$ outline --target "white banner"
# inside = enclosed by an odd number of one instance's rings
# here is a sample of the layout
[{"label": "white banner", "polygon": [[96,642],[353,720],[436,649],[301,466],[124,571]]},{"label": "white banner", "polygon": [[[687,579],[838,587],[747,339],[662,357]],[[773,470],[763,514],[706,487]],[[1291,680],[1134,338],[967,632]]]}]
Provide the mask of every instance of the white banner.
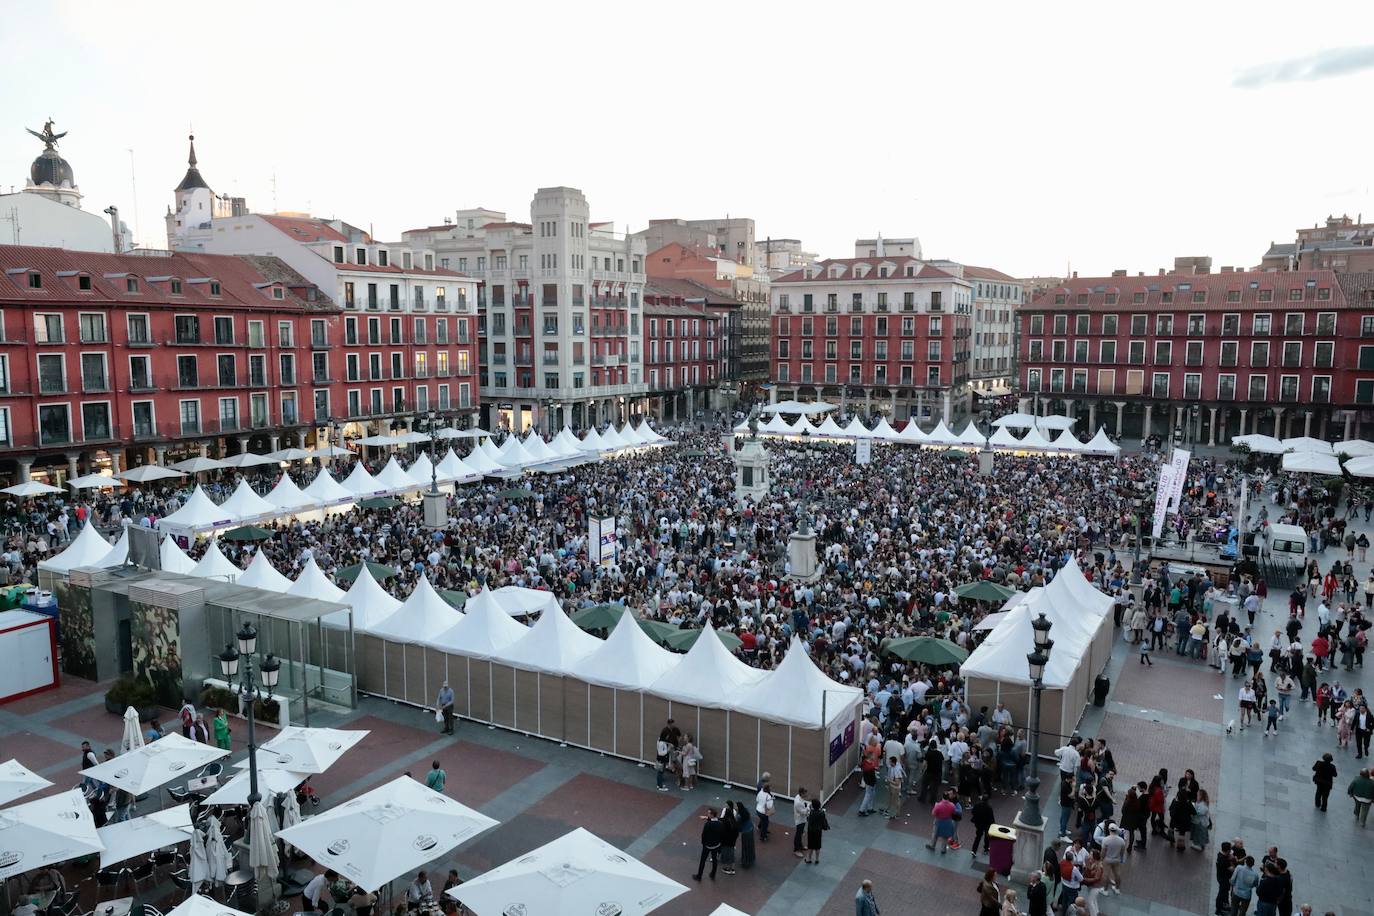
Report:
[{"label": "white banner", "polygon": [[594,565],[600,565],[600,548],[601,544],[600,531],[600,519],[593,518],[589,520],[587,548],[589,562]]},{"label": "white banner", "polygon": [[1172,481],[1174,468],[1172,464],[1161,465],[1159,476],[1152,527],[1152,537],[1156,539],[1160,537],[1168,510],[1169,501],[1173,485]]},{"label": "white banner", "polygon": [[856,441],[855,462],[859,465],[868,465],[871,461],[871,440],[865,439],[860,439]]},{"label": "white banner", "polygon": [[1191,455],[1190,452],[1175,448],[1172,457],[1171,466],[1173,470],[1172,487],[1169,497],[1168,511],[1175,511],[1179,508],[1181,501],[1181,496],[1187,480],[1187,471]]},{"label": "white banner", "polygon": [[615,520],[614,516],[598,520],[599,534],[599,563],[603,566],[610,566],[614,564],[617,558],[618,546]]}]

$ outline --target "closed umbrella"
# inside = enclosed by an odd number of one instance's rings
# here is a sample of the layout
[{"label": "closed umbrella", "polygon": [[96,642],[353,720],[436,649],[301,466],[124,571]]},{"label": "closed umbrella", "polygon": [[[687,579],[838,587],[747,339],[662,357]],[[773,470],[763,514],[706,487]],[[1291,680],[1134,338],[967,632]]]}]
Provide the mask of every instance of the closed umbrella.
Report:
[{"label": "closed umbrella", "polygon": [[254,872],[259,889],[269,886],[275,889],[275,879],[279,870],[274,832],[268,818],[267,807],[259,800],[250,808],[248,828],[250,832],[248,864]]},{"label": "closed umbrella", "polygon": [[63,793],[0,810],[0,882],[36,868],[49,867],[68,860],[100,852],[103,845],[96,831],[93,817],[81,791],[74,789]]},{"label": "closed umbrella", "polygon": [[[301,811],[294,790],[285,793],[281,826],[283,830],[296,825],[302,821]],[[289,855],[294,848],[288,845],[286,850]]]},{"label": "closed umbrella", "polygon": [[884,640],[881,646],[882,651],[907,660],[932,665],[952,665],[961,663],[968,658],[968,652],[956,644],[948,640],[932,637],[919,636]]},{"label": "closed umbrella", "polygon": [[123,716],[123,733],[120,748],[121,755],[145,746],[144,736],[140,726],[139,714],[135,707],[128,706]]},{"label": "closed umbrella", "polygon": [[448,891],[450,895],[481,916],[507,914],[615,914],[619,916],[641,916],[686,892],[688,888],[658,872],[580,827],[569,833]]},{"label": "closed umbrella", "polygon": [[207,829],[206,846],[211,880],[216,884],[220,885],[224,884],[228,876],[232,859],[227,846],[219,819],[211,815],[208,820]]},{"label": "closed umbrella", "polygon": [[7,804],[19,798],[52,785],[50,781],[34,773],[14,758],[0,765],[0,805]]}]

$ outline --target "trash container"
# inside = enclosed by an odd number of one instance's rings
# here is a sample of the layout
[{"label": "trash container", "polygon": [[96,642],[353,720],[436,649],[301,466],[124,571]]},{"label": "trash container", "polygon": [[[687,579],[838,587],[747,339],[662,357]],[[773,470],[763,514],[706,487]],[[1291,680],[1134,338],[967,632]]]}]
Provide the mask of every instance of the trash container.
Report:
[{"label": "trash container", "polygon": [[1103,707],[1105,703],[1110,687],[1110,679],[1104,675],[1099,675],[1095,680],[1094,685],[1093,702],[1095,707]]},{"label": "trash container", "polygon": [[1014,829],[998,824],[994,824],[989,828],[988,841],[988,847],[989,867],[1004,876],[1009,876],[1013,867],[1015,844],[1018,836]]}]

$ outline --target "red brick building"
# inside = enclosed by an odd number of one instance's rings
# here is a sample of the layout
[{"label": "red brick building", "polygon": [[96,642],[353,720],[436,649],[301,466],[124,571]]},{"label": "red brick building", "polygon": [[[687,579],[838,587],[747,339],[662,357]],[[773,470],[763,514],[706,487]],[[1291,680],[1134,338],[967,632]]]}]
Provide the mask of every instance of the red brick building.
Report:
[{"label": "red brick building", "polygon": [[1040,293],[1020,311],[1019,384],[1024,406],[1079,416],[1081,432],[1103,425],[1125,438],[1177,434],[1194,443],[1223,444],[1238,434],[1262,432],[1278,436],[1307,435],[1332,439],[1357,436],[1374,406],[1374,302],[1349,298],[1333,271],[1316,270],[1073,278]]},{"label": "red brick building", "polygon": [[720,385],[728,370],[728,346],[731,327],[741,305],[719,291],[688,281],[665,279],[649,279],[644,292],[643,353],[645,376],[649,389],[649,410],[659,419],[689,419],[699,411],[721,409]]},{"label": "red brick building", "polygon": [[189,254],[140,256],[0,245],[0,473],[20,481],[47,467],[67,473],[155,460],[174,460],[210,447],[217,452],[260,451],[313,443],[315,427],[328,421],[314,406],[340,377],[328,363],[341,337],[339,308],[315,286],[275,258]]},{"label": "red brick building", "polygon": [[772,378],[776,399],[824,400],[866,413],[880,412],[897,419],[957,420],[970,410],[971,312],[974,290],[973,282],[907,255],[826,260],[775,280],[772,287]]}]

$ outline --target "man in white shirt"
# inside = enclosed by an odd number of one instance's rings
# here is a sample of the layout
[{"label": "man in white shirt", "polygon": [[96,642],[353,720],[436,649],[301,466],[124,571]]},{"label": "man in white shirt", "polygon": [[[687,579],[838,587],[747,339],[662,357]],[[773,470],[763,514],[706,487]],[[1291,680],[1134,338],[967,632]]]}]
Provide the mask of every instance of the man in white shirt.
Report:
[{"label": "man in white shirt", "polygon": [[999,702],[991,715],[991,720],[995,726],[1012,726],[1012,716],[1003,703]]},{"label": "man in white shirt", "polygon": [[407,889],[407,899],[408,903],[417,905],[424,900],[434,898],[432,887],[425,871],[420,871]]},{"label": "man in white shirt", "polygon": [[803,788],[799,788],[794,798],[793,812],[794,816],[794,854],[798,857],[803,857],[803,851],[805,847],[805,837],[807,816],[810,810],[810,802],[807,790]]},{"label": "man in white shirt", "polygon": [[756,798],[756,813],[758,817],[758,839],[762,842],[766,842],[769,838],[769,832],[770,818],[774,810],[774,801],[770,785],[770,774],[764,772]]},{"label": "man in white shirt", "polygon": [[1055,751],[1055,755],[1061,775],[1071,779],[1075,777],[1080,761],[1080,755],[1077,749],[1077,739],[1070,739],[1069,743]]},{"label": "man in white shirt", "polygon": [[302,891],[303,909],[308,912],[312,911],[325,912],[328,907],[322,903],[329,884],[337,878],[337,874],[331,870],[315,875],[305,886]]}]

